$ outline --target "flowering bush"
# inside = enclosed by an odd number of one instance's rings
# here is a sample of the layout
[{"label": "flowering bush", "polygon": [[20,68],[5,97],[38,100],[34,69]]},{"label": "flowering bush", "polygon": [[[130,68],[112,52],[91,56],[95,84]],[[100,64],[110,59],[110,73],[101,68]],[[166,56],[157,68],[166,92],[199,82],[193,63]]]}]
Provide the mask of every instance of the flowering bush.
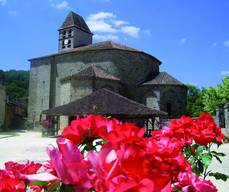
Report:
[{"label": "flowering bush", "polygon": [[228,176],[218,173],[213,173],[207,170],[213,157],[221,162],[220,157],[225,155],[211,150],[211,146],[213,142],[219,145],[223,143],[224,137],[220,129],[214,122],[213,118],[208,113],[204,113],[196,120],[183,116],[178,120],[171,121],[170,126],[152,132],[152,137],[148,138],[144,138],[145,129],[139,127],[132,123],[125,123],[121,122],[116,119],[110,119],[97,115],[90,115],[84,118],[78,118],[62,131],[62,137],[57,139],[58,149],[50,145],[47,150],[50,160],[42,164],[30,162],[23,164],[11,162],[6,162],[4,170],[0,170],[0,192],[23,192],[30,189],[36,192],[46,191],[51,192],[58,192],[62,191],[71,192],[85,192],[89,191],[106,192],[169,192],[174,191],[195,192],[216,192],[217,190],[210,180],[205,180],[207,176],[212,176],[226,180]]}]

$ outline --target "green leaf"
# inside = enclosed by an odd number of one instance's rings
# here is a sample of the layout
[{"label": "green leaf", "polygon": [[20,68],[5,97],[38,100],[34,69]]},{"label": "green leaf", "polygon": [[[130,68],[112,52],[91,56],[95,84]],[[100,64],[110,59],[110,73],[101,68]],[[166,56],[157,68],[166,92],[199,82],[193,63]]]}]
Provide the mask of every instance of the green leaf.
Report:
[{"label": "green leaf", "polygon": [[33,184],[31,185],[37,185],[42,186],[47,184],[49,182],[41,181],[36,181],[31,183]]},{"label": "green leaf", "polygon": [[202,155],[201,156],[201,162],[203,163],[204,167],[207,167],[211,164],[212,160],[212,155],[210,153],[206,153]]},{"label": "green leaf", "polygon": [[201,156],[201,154],[208,148],[205,146],[199,145],[201,146],[198,146],[195,152],[195,154],[197,157]]},{"label": "green leaf", "polygon": [[189,147],[185,147],[184,149],[184,153],[186,157],[192,156],[191,155],[191,147],[187,146]]},{"label": "green leaf", "polygon": [[204,165],[199,159],[197,162],[197,166],[201,174],[202,173],[204,172]]},{"label": "green leaf", "polygon": [[214,155],[213,156],[222,164],[222,161],[218,156]]},{"label": "green leaf", "polygon": [[193,165],[192,170],[196,175],[200,176],[201,174],[201,172],[199,168],[200,167],[194,166]]},{"label": "green leaf", "polygon": [[196,159],[195,158],[191,156],[189,159],[190,164],[194,165],[193,164],[195,163]]},{"label": "green leaf", "polygon": [[211,151],[212,154],[218,156],[222,157],[227,156],[225,154],[221,152]]},{"label": "green leaf", "polygon": [[227,181],[228,178],[229,180],[229,176],[225,174],[217,172],[213,173],[209,173],[209,176],[211,176],[215,178],[216,180],[220,180]]},{"label": "green leaf", "polygon": [[196,175],[200,176],[203,172],[204,171],[204,167],[203,163],[199,160],[197,160],[197,162],[196,160],[194,164],[192,164],[192,170],[195,174],[196,172]]}]

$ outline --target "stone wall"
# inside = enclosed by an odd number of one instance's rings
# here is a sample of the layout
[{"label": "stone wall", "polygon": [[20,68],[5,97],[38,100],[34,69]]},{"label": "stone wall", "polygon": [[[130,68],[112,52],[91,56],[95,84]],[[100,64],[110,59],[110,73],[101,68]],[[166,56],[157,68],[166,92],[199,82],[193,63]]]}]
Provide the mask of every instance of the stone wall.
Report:
[{"label": "stone wall", "polygon": [[[40,60],[36,60],[31,63],[37,65],[36,67],[32,67],[30,71],[29,92],[29,98],[28,113],[28,117],[30,121],[39,121],[41,111],[48,109],[49,109],[50,103],[49,97],[50,97],[50,82],[51,63],[51,59],[44,59]],[[42,63],[42,65],[38,64]]]},{"label": "stone wall", "polygon": [[142,86],[139,86],[138,90],[137,88],[136,100],[138,100],[138,102],[142,103],[154,109],[158,109],[167,112],[170,104],[170,113],[172,113],[168,116],[171,118],[175,118],[185,113],[186,105],[186,100],[187,94],[186,89],[184,86],[166,85],[146,85]]},{"label": "stone wall", "polygon": [[95,84],[95,90],[102,89],[100,88],[105,88],[112,91],[123,95],[124,94],[124,90],[123,87],[119,81],[108,80],[102,79],[96,79]]},{"label": "stone wall", "polygon": [[5,87],[1,85],[0,86],[0,130],[2,126],[3,127],[5,120],[5,108],[6,98]]},{"label": "stone wall", "polygon": [[71,83],[71,99],[69,100],[74,101],[80,99],[86,96],[91,94],[93,92],[92,81],[93,80],[89,80],[85,79],[86,80],[72,80]]}]

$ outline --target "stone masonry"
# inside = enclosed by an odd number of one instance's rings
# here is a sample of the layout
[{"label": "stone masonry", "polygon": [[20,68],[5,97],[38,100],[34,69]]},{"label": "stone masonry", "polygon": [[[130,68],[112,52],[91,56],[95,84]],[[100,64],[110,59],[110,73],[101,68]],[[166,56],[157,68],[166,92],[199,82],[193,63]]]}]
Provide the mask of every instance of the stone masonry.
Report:
[{"label": "stone masonry", "polygon": [[[73,44],[66,49],[60,49],[58,53],[46,56],[30,59],[31,64],[30,75],[28,117],[30,121],[39,121],[41,112],[48,109],[65,104],[90,94],[96,90],[105,87],[126,97],[139,102],[153,108],[168,112],[170,117],[176,117],[185,112],[186,102],[186,86],[165,72],[161,73],[159,68],[161,63],[158,59],[151,55],[142,51],[123,45],[108,41],[88,45],[92,34],[87,28],[86,23],[77,24],[78,15],[71,11],[64,23],[60,31],[61,38],[58,40],[59,46],[64,44],[63,30],[69,30],[73,27],[76,32],[72,34],[71,38]],[[89,78],[85,73],[85,77],[74,79],[73,77],[82,71],[87,70],[90,66],[94,66],[108,76],[111,76],[119,80],[114,80],[104,77],[97,77]],[[75,38],[79,43],[79,39],[73,36],[82,35],[76,31],[79,30],[89,34],[87,42],[85,34],[82,41],[87,45],[82,46],[73,42]],[[68,78],[67,82],[62,80]],[[80,21],[83,21],[81,16]]]}]

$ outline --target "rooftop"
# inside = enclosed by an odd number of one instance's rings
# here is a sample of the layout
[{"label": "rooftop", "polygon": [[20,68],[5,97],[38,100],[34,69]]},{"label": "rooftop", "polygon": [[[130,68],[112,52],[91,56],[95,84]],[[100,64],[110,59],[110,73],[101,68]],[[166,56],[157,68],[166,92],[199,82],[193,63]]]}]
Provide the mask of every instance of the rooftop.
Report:
[{"label": "rooftop", "polygon": [[58,53],[49,55],[36,58],[29,59],[31,60],[29,61],[37,59],[44,58],[61,55],[73,53],[78,52],[90,51],[105,50],[121,50],[133,52],[137,52],[145,54],[151,57],[156,60],[157,60],[158,64],[161,64],[161,62],[156,58],[149,54],[139,50],[129,47],[128,46],[117,43],[110,41],[103,41],[105,42],[100,42],[92,44],[85,46],[83,46],[71,49],[67,51],[63,51]]},{"label": "rooftop", "polygon": [[170,75],[166,72],[160,72],[155,78],[140,85],[184,85],[184,84]]},{"label": "rooftop", "polygon": [[98,78],[112,80],[119,81],[120,79],[106,72],[102,69],[94,65],[90,65],[90,66],[77,73],[66,77],[60,80],[63,81],[67,81],[72,79],[83,78],[81,77],[91,78],[93,77]]},{"label": "rooftop", "polygon": [[74,27],[78,28],[88,33],[92,34],[92,33],[84,20],[81,16],[72,11],[67,15],[67,16],[65,20],[59,29],[59,30],[67,28]]},{"label": "rooftop", "polygon": [[168,114],[165,112],[149,108],[146,106],[137,102],[127,98],[119,94],[103,88],[98,90],[87,96],[81,99],[77,100],[65,105],[46,110],[41,113],[56,116],[60,116],[62,115],[67,116],[71,116],[91,114],[96,114],[113,116],[118,117],[129,117],[134,118],[160,116],[164,116]]}]

